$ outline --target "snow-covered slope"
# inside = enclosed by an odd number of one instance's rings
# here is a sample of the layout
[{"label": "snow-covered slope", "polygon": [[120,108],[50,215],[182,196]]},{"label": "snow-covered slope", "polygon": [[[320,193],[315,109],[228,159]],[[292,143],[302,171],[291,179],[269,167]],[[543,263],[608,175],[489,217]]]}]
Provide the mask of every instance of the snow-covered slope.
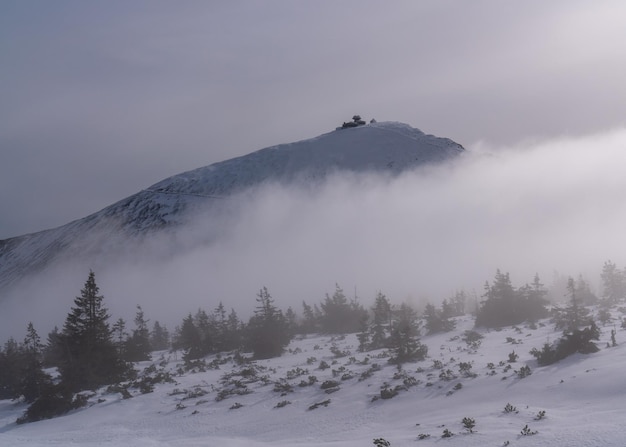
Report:
[{"label": "snow-covered slope", "polygon": [[[358,352],[355,334],[343,337],[311,336],[294,340],[282,357],[239,365],[230,354],[206,357],[206,370],[183,371],[180,353],[155,353],[153,372],[172,372],[175,383],[156,383],[154,391],[143,395],[138,388],[129,389],[133,397],[125,400],[118,392],[101,389],[89,396],[89,406],[58,418],[18,426],[14,422],[26,408],[20,403],[0,400],[0,445],[13,447],[62,445],[97,446],[316,446],[357,447],[372,446],[375,438],[384,438],[394,446],[540,446],[623,447],[626,428],[623,405],[626,398],[626,343],[626,329],[617,328],[618,347],[605,347],[614,323],[604,326],[598,353],[572,356],[554,365],[539,367],[529,351],[561,336],[547,319],[534,326],[507,327],[496,331],[480,331],[484,337],[479,346],[470,346],[462,339],[465,330],[473,330],[473,317],[459,317],[455,331],[422,337],[430,355],[423,361],[404,364],[402,370],[388,363],[386,351]],[[398,394],[390,399],[381,399],[381,388],[398,388]],[[463,418],[475,419],[475,433],[469,433],[462,424]],[[527,365],[532,373],[523,377],[517,372]],[[337,387],[326,388],[324,381],[337,381]],[[621,311],[613,309],[615,321],[623,317]],[[148,367],[152,362],[138,364],[140,371]],[[446,428],[454,436],[441,438]],[[520,358],[510,363],[513,350]],[[321,370],[322,361],[330,366]],[[318,381],[311,384],[311,375]]]},{"label": "snow-covered slope", "polygon": [[168,178],[140,192],[87,217],[54,229],[0,241],[0,289],[36,271],[43,269],[55,259],[81,256],[86,259],[108,253],[121,254],[126,248],[130,237],[134,241],[144,240],[156,231],[166,229],[186,221],[195,207],[221,201],[248,188],[253,188],[268,182],[299,182],[314,183],[337,171],[366,172],[385,172],[396,174],[420,165],[445,161],[462,153],[464,148],[451,140],[428,135],[408,125],[395,122],[382,122],[328,133],[312,139],[266,148],[244,156],[217,163]]}]

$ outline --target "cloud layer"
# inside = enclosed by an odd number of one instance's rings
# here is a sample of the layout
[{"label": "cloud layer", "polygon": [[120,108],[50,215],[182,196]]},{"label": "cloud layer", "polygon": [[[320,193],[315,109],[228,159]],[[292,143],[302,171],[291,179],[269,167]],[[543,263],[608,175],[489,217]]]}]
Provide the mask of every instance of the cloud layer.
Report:
[{"label": "cloud layer", "polygon": [[272,145],[311,137],[328,131],[356,113],[369,118],[404,121],[429,133],[451,138],[467,146],[483,139],[500,146],[531,137],[582,135],[624,124],[626,113],[626,57],[626,27],[622,26],[626,6],[622,0],[588,2],[567,0],[512,2],[394,1],[393,5],[373,0],[297,2],[186,2],[184,6],[156,1],[110,1],[105,3],[64,1],[17,2],[0,6],[0,52],[2,59],[0,118],[0,209],[0,239],[57,226],[85,216],[168,176]]},{"label": "cloud layer", "polygon": [[[626,163],[626,129],[621,129],[574,139],[557,139],[508,148],[473,147],[463,159],[453,165],[410,172],[394,179],[371,175],[336,175],[316,190],[270,185],[232,201],[227,211],[218,216],[199,213],[191,224],[179,230],[174,239],[186,250],[170,251],[172,239],[154,240],[144,258],[101,267],[95,275],[114,316],[131,320],[137,303],[142,305],[148,317],[167,323],[170,328],[199,307],[211,310],[221,301],[246,317],[255,305],[255,295],[262,286],[267,286],[281,308],[291,306],[300,313],[302,300],[316,304],[339,283],[350,297],[355,292],[367,306],[380,289],[393,301],[438,302],[461,289],[481,296],[484,281],[491,281],[497,268],[510,272],[515,287],[531,281],[536,272],[549,287],[554,273],[576,276],[582,272],[599,294],[599,273],[605,260],[611,259],[623,268],[626,262],[625,208],[623,202],[626,180],[622,171]],[[48,276],[32,281],[3,305],[3,315],[13,315],[6,330],[19,335],[30,318],[48,331],[51,324],[60,324],[88,275],[85,264],[70,267],[60,266]],[[220,230],[221,238],[207,245],[208,228]],[[42,310],[33,316],[23,315],[35,305]],[[12,305],[22,302],[19,312]]]}]

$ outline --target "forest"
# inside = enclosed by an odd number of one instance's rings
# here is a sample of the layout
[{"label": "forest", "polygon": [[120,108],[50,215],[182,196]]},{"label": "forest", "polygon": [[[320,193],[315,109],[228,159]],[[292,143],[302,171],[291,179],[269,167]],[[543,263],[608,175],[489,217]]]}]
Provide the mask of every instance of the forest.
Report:
[{"label": "forest", "polygon": [[[443,300],[439,306],[429,303],[419,310],[406,303],[395,304],[380,291],[368,308],[357,297],[349,298],[339,285],[319,303],[310,304],[303,301],[300,315],[291,308],[278,309],[267,287],[262,287],[256,295],[256,307],[247,322],[241,320],[234,309],[227,310],[221,301],[210,311],[201,308],[187,315],[171,333],[160,321],[151,322],[138,305],[131,329],[123,318],[113,322],[96,281],[95,273],[91,271],[60,329],[56,326],[43,341],[32,323],[28,324],[23,342],[10,337],[0,349],[0,399],[22,400],[30,405],[18,423],[23,423],[54,417],[83,406],[87,397],[81,392],[106,386],[124,393],[132,385],[148,392],[157,382],[171,380],[167,375],[138,378],[135,363],[151,359],[154,351],[180,352],[186,369],[204,367],[204,358],[211,354],[230,353],[242,361],[279,357],[295,335],[318,334],[357,334],[359,352],[364,352],[384,348],[390,351],[389,362],[398,365],[427,358],[429,348],[420,342],[420,335],[453,331],[456,317],[469,314],[475,317],[475,328],[495,329],[525,323],[532,325],[548,317],[563,336],[545,344],[541,349],[533,348],[530,352],[540,366],[555,363],[575,353],[591,353],[599,350],[595,343],[599,338],[598,322],[604,324],[611,317],[608,309],[626,299],[626,269],[620,269],[610,260],[602,266],[600,296],[596,296],[582,276],[567,278],[562,302],[549,302],[548,291],[537,274],[530,283],[517,287],[511,283],[510,275],[497,270],[492,282],[486,281],[481,299],[470,299],[463,290]],[[478,332],[468,331],[467,339],[481,336]],[[593,316],[587,307],[593,305],[599,310]],[[615,330],[611,331],[611,341],[615,344]],[[619,323],[626,328],[626,318]]]}]

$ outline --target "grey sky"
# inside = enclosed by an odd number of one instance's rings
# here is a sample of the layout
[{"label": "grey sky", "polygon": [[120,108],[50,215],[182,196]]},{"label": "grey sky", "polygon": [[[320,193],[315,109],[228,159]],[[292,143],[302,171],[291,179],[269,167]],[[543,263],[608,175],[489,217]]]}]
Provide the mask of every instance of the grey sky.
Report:
[{"label": "grey sky", "polygon": [[622,1],[571,1],[335,1],[199,2],[121,1],[93,2],[61,1],[0,2],[0,239],[60,225],[84,216],[171,175],[271,145],[311,137],[329,131],[356,112],[369,119],[404,121],[429,133],[452,138],[469,148],[481,141],[495,147],[539,138],[582,135],[626,125],[626,4]]}]

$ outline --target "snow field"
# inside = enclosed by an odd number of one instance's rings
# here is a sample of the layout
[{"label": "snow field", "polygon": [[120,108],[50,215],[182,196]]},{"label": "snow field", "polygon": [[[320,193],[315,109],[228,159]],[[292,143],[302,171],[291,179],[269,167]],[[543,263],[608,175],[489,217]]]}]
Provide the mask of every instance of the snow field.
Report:
[{"label": "snow field", "polygon": [[[89,406],[58,418],[17,426],[14,421],[26,409],[24,404],[0,400],[0,446],[208,446],[331,446],[352,447],[373,445],[373,438],[384,438],[394,446],[609,446],[623,446],[626,433],[626,412],[623,407],[626,390],[626,349],[620,339],[626,339],[625,329],[617,328],[618,347],[606,348],[613,323],[604,327],[597,354],[572,356],[554,365],[539,367],[528,351],[560,336],[548,320],[542,320],[534,330],[526,325],[489,331],[477,330],[484,336],[478,347],[470,347],[463,339],[464,332],[473,329],[473,317],[460,317],[455,331],[421,337],[429,349],[429,356],[422,361],[403,365],[402,373],[393,365],[388,364],[383,350],[361,353],[357,351],[358,343],[354,333],[344,337],[312,336],[295,338],[281,357],[238,366],[231,360],[202,372],[178,372],[182,362],[179,353],[155,352],[152,362],[137,364],[139,371],[153,363],[174,374],[175,383],[157,383],[153,392],[145,395],[131,388],[132,398],[123,400],[120,393],[108,393],[103,388],[90,397]],[[401,385],[408,377],[418,384],[406,388],[390,399],[380,399],[380,387]],[[235,380],[245,384],[250,394],[230,395],[219,402],[216,398],[224,388],[236,389]],[[476,420],[475,433],[467,433],[461,421],[466,417]],[[320,386],[327,380],[338,381],[339,389],[329,393]],[[291,384],[292,392],[275,391],[275,383]],[[522,378],[515,372],[525,365],[530,367],[532,374]],[[316,376],[317,382],[311,385],[299,386],[311,376]],[[508,363],[509,355],[514,350],[519,357],[516,362]],[[461,372],[460,363],[472,364],[467,374]],[[337,357],[331,352],[332,346],[348,355]],[[445,428],[454,434],[449,438],[441,438]],[[323,370],[318,369],[323,360],[331,367]],[[535,434],[521,435],[524,426]],[[507,403],[516,410],[505,413]],[[369,377],[359,380],[366,371],[372,372]],[[205,363],[211,363],[216,357],[210,356]],[[328,404],[309,409],[328,400]]]}]

